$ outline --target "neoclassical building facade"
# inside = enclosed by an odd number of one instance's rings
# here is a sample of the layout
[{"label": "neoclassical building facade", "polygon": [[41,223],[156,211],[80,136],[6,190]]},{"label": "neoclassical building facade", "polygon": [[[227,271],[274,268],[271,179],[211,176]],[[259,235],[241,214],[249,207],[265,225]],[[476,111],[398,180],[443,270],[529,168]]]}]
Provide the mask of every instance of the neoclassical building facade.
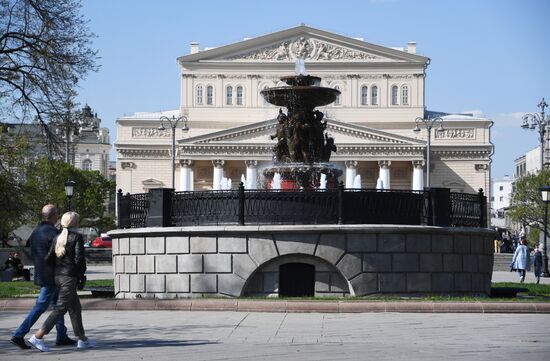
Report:
[{"label": "neoclassical building facade", "polygon": [[322,77],[322,86],[337,88],[342,92],[334,104],[320,108],[328,122],[327,131],[334,139],[338,150],[330,158],[342,171],[341,181],[351,188],[357,175],[361,176],[361,188],[375,188],[380,179],[386,189],[422,189],[426,184],[426,163],[427,133],[425,127],[418,133],[413,132],[416,118],[439,116],[443,121],[443,132],[431,131],[431,187],[448,187],[454,191],[475,192],[480,188],[489,191],[490,159],[493,149],[490,139],[491,120],[466,114],[451,114],[430,112],[425,109],[425,78],[430,59],[416,54],[416,43],[409,43],[405,49],[389,48],[302,25],[275,33],[216,48],[200,51],[198,43],[191,43],[190,54],[179,57],[181,89],[180,107],[172,111],[152,113],[137,113],[117,118],[117,164],[116,175],[117,185],[123,192],[141,193],[153,188],[172,186],[172,130],[167,125],[165,130],[159,130],[161,116],[186,116],[189,131],[176,130],[176,164],[175,185],[176,191],[220,189],[223,177],[231,179],[232,188],[236,187],[244,175],[248,188],[255,188],[262,168],[272,163],[272,149],[276,142],[269,137],[275,133],[278,108],[266,103],[259,92],[267,87],[282,86],[281,77],[294,74],[294,65],[297,58],[305,59],[306,74]]}]

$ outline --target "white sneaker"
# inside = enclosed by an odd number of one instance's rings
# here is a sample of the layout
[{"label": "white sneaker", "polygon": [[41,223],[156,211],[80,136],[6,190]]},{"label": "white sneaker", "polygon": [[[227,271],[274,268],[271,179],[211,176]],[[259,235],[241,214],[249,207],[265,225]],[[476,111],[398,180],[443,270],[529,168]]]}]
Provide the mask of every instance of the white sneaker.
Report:
[{"label": "white sneaker", "polygon": [[77,349],[83,349],[92,348],[96,347],[96,342],[93,340],[89,338],[85,341],[83,341],[79,339],[77,345]]},{"label": "white sneaker", "polygon": [[48,352],[49,350],[49,349],[45,344],[43,339],[39,339],[35,337],[35,335],[32,336],[32,337],[28,339],[28,341],[32,346],[36,348],[42,352]]}]

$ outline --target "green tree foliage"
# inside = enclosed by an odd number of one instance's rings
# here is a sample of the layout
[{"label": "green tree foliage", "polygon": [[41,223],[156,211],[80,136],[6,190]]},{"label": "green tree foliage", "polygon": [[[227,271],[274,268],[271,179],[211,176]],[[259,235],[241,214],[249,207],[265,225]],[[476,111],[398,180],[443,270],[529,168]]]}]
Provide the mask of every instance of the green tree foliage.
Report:
[{"label": "green tree foliage", "polygon": [[27,159],[28,151],[30,146],[28,140],[24,137],[13,138],[7,135],[5,126],[0,125],[0,204],[3,204],[0,208],[0,240],[6,240],[9,232],[20,226],[30,215],[26,196],[27,190],[23,180],[25,176],[28,165]]},{"label": "green tree foliage", "polygon": [[98,233],[114,227],[114,218],[105,215],[106,205],[106,200],[115,195],[115,183],[105,178],[97,171],[86,171],[78,169],[60,160],[53,160],[43,157],[36,162],[27,175],[26,188],[32,190],[32,194],[29,194],[29,203],[32,209],[40,209],[45,203],[52,203],[67,211],[68,206],[64,185],[67,180],[75,181],[74,194],[71,200],[71,209],[80,214],[81,218],[81,226],[94,227]]},{"label": "green tree foliage", "polygon": [[540,189],[541,187],[550,185],[550,170],[546,169],[534,175],[528,175],[518,180],[515,184],[514,189],[512,194],[511,205],[507,213],[513,221],[539,229],[540,231],[544,231],[544,214],[545,206],[542,200]]}]

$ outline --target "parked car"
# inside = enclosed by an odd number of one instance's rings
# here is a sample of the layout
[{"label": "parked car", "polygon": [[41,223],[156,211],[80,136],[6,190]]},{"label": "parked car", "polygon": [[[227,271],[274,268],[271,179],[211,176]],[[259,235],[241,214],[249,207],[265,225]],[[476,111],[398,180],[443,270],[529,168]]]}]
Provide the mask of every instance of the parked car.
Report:
[{"label": "parked car", "polygon": [[94,248],[112,248],[112,241],[111,237],[105,236],[100,236],[98,237],[97,237],[92,241],[91,246]]}]

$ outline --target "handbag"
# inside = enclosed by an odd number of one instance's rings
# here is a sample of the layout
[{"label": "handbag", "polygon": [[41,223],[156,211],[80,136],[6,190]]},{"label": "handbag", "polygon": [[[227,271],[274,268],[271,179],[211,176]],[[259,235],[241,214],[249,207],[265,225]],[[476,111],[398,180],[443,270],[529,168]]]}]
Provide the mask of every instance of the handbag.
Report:
[{"label": "handbag", "polygon": [[77,289],[82,291],[85,286],[87,279],[88,278],[84,275],[82,275],[78,280],[77,285]]}]

